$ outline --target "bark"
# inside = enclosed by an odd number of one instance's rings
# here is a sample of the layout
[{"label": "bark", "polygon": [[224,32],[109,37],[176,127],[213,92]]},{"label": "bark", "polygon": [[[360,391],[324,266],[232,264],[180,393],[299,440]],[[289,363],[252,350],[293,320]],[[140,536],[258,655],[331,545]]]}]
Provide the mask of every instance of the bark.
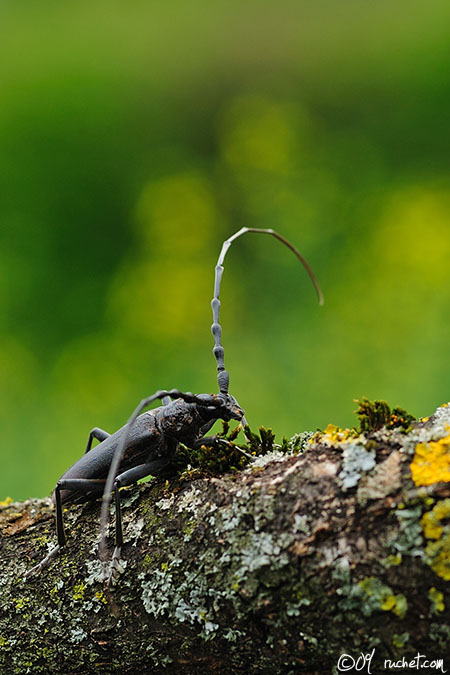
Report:
[{"label": "bark", "polygon": [[23,573],[46,554],[49,543],[55,543],[54,514],[49,498],[5,505],[0,510],[2,556],[0,634],[0,673],[192,673],[330,673],[345,664],[338,659],[344,652],[356,660],[361,653],[373,656],[359,672],[391,672],[384,659],[398,662],[396,672],[419,672],[398,663],[403,658],[410,662],[419,653],[429,660],[444,659],[443,667],[449,668],[450,616],[450,407],[441,406],[432,417],[413,424],[407,432],[390,424],[378,430],[375,418],[365,424],[361,435],[330,426],[322,433],[297,435],[281,450],[273,449],[238,472],[204,478],[187,471],[181,480],[155,481],[125,490],[124,504],[125,539],[122,572],[114,586],[103,585],[97,551],[99,502],[69,507],[65,514],[69,545],[40,574],[25,580]]}]

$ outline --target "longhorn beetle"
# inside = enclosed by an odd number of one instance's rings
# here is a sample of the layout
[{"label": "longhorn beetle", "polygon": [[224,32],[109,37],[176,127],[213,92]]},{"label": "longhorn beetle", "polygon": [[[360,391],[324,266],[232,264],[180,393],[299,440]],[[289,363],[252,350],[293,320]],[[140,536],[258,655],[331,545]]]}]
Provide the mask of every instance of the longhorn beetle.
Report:
[{"label": "longhorn beetle", "polygon": [[[123,539],[119,488],[133,484],[145,476],[158,474],[172,459],[180,442],[194,448],[219,439],[205,436],[218,418],[227,421],[234,419],[246,426],[243,409],[229,392],[229,376],[224,364],[224,350],[221,343],[220,306],[219,296],[225,256],[233,241],[245,233],[271,234],[289,248],[305,267],[315,287],[320,304],[324,304],[322,291],[308,263],[291,243],[273,229],[250,228],[244,227],[224,242],[215,269],[214,296],[212,300],[213,323],[211,328],[215,343],[213,349],[217,364],[219,394],[201,394],[183,393],[177,389],[159,390],[139,403],[126,424],[112,435],[96,427],[91,430],[84,455],[63,474],[57,483],[51,498],[56,507],[57,544],[42,561],[30,569],[24,576],[28,577],[44,568],[60,549],[66,545],[62,504],[97,498],[103,494],[100,522],[100,557],[104,562],[106,558],[106,531],[109,509],[113,492],[115,503],[115,548],[112,559],[110,579],[116,571]],[[157,399],[161,400],[163,406],[144,412],[144,409]],[[99,444],[92,449],[93,439],[99,440]]]}]

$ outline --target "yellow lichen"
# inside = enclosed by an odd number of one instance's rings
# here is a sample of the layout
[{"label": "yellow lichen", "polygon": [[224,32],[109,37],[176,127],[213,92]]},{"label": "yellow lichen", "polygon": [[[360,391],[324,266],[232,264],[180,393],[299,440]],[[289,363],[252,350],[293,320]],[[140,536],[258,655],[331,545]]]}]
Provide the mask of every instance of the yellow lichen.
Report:
[{"label": "yellow lichen", "polygon": [[433,541],[429,542],[426,548],[426,554],[428,563],[436,574],[445,580],[450,581],[450,533],[443,537],[437,541]]},{"label": "yellow lichen", "polygon": [[9,496],[4,499],[6,500],[1,500],[0,502],[0,506],[8,506],[13,501],[11,497],[10,498]]},{"label": "yellow lichen", "polygon": [[[450,481],[450,433],[445,437],[436,441],[432,441],[417,444],[414,457],[410,467],[414,483],[418,486],[432,485],[437,482],[443,482]],[[450,426],[446,428],[450,431]]]},{"label": "yellow lichen", "polygon": [[73,589],[73,598],[75,601],[79,601],[83,600],[86,586],[81,582],[81,583],[74,586]]},{"label": "yellow lichen", "polygon": [[368,577],[358,582],[358,586],[361,591],[373,606],[375,606],[384,611],[391,611],[403,619],[406,614],[408,606],[406,597],[401,593],[396,595],[389,586],[385,585],[377,577]]},{"label": "yellow lichen", "polygon": [[387,611],[391,611],[396,605],[396,598],[394,594],[389,594],[391,595],[387,595],[383,602],[382,602],[380,606],[382,610]]},{"label": "yellow lichen", "polygon": [[328,445],[332,446],[347,440],[352,437],[356,436],[354,430],[348,429],[342,429],[337,426],[332,424],[328,424],[323,433],[320,432],[310,439],[310,442],[319,441]]},{"label": "yellow lichen", "polygon": [[386,567],[388,567],[397,566],[401,564],[403,559],[401,553],[396,553],[398,554],[393,555],[395,554],[390,555],[382,561],[382,564]]},{"label": "yellow lichen", "polygon": [[437,503],[435,507],[430,511],[424,514],[421,520],[421,523],[426,539],[438,539],[442,536],[443,530],[442,520],[450,517],[450,499],[448,498]]},{"label": "yellow lichen", "polygon": [[96,600],[104,604],[107,604],[108,602],[103,592],[104,591],[97,591],[95,594],[95,596]]},{"label": "yellow lichen", "polygon": [[431,612],[436,613],[441,612],[445,610],[445,605],[443,599],[444,598],[443,593],[439,591],[434,587],[429,589],[428,595],[431,605]]},{"label": "yellow lichen", "polygon": [[429,564],[435,573],[443,579],[450,580],[450,526],[446,524],[450,516],[450,498],[446,498],[436,504],[432,510],[424,514],[421,520],[422,528],[425,536],[429,541],[425,550],[427,563]]}]

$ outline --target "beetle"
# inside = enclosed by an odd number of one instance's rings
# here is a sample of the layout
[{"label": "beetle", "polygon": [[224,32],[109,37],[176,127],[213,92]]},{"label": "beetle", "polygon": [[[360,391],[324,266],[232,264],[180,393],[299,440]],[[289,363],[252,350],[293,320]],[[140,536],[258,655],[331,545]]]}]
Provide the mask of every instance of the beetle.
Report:
[{"label": "beetle", "polygon": [[[205,437],[218,418],[225,421],[235,420],[246,426],[244,411],[229,391],[229,376],[224,364],[224,349],[221,343],[220,306],[219,296],[225,256],[233,241],[246,233],[270,234],[287,246],[303,264],[315,287],[320,304],[324,304],[322,292],[309,264],[289,241],[272,229],[253,228],[243,227],[223,243],[215,270],[214,296],[211,302],[213,317],[211,329],[214,339],[213,353],[216,359],[219,392],[215,394],[202,394],[184,393],[177,389],[159,390],[140,402],[125,425],[112,434],[97,427],[93,428],[89,434],[85,453],[59,479],[52,495],[56,513],[57,544],[43,560],[26,572],[25,577],[29,577],[43,569],[49,562],[67,543],[63,521],[63,504],[93,499],[103,495],[100,522],[100,557],[104,562],[106,555],[106,530],[110,503],[113,495],[115,502],[115,548],[112,558],[110,578],[114,577],[123,543],[123,534],[120,501],[120,488],[132,484],[149,475],[156,475],[164,469],[174,456],[180,442],[194,448],[206,443],[224,442],[216,436]],[[143,412],[149,406],[158,399],[162,402],[162,406]],[[94,439],[100,442],[92,448]]]}]

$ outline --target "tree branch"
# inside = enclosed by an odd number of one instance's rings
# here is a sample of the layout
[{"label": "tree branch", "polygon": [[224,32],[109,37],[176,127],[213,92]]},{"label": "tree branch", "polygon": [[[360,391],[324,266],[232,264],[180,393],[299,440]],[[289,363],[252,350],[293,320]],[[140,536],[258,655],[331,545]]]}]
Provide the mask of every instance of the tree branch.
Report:
[{"label": "tree branch", "polygon": [[237,673],[329,673],[344,652],[355,657],[375,649],[371,672],[385,672],[384,659],[414,658],[419,652],[431,660],[447,656],[450,634],[450,407],[443,406],[430,418],[413,424],[406,433],[392,423],[392,416],[382,420],[388,425],[376,430],[376,415],[366,423],[363,435],[331,426],[308,440],[308,434],[294,437],[283,452],[276,450],[259,457],[238,473],[191,480],[147,483],[124,491],[124,546],[122,572],[115,586],[104,587],[97,553],[99,502],[69,507],[65,515],[69,545],[38,575],[24,581],[24,572],[44,556],[55,539],[54,513],[49,498],[5,505],[0,511],[3,568],[1,573],[0,664],[2,673]]}]

